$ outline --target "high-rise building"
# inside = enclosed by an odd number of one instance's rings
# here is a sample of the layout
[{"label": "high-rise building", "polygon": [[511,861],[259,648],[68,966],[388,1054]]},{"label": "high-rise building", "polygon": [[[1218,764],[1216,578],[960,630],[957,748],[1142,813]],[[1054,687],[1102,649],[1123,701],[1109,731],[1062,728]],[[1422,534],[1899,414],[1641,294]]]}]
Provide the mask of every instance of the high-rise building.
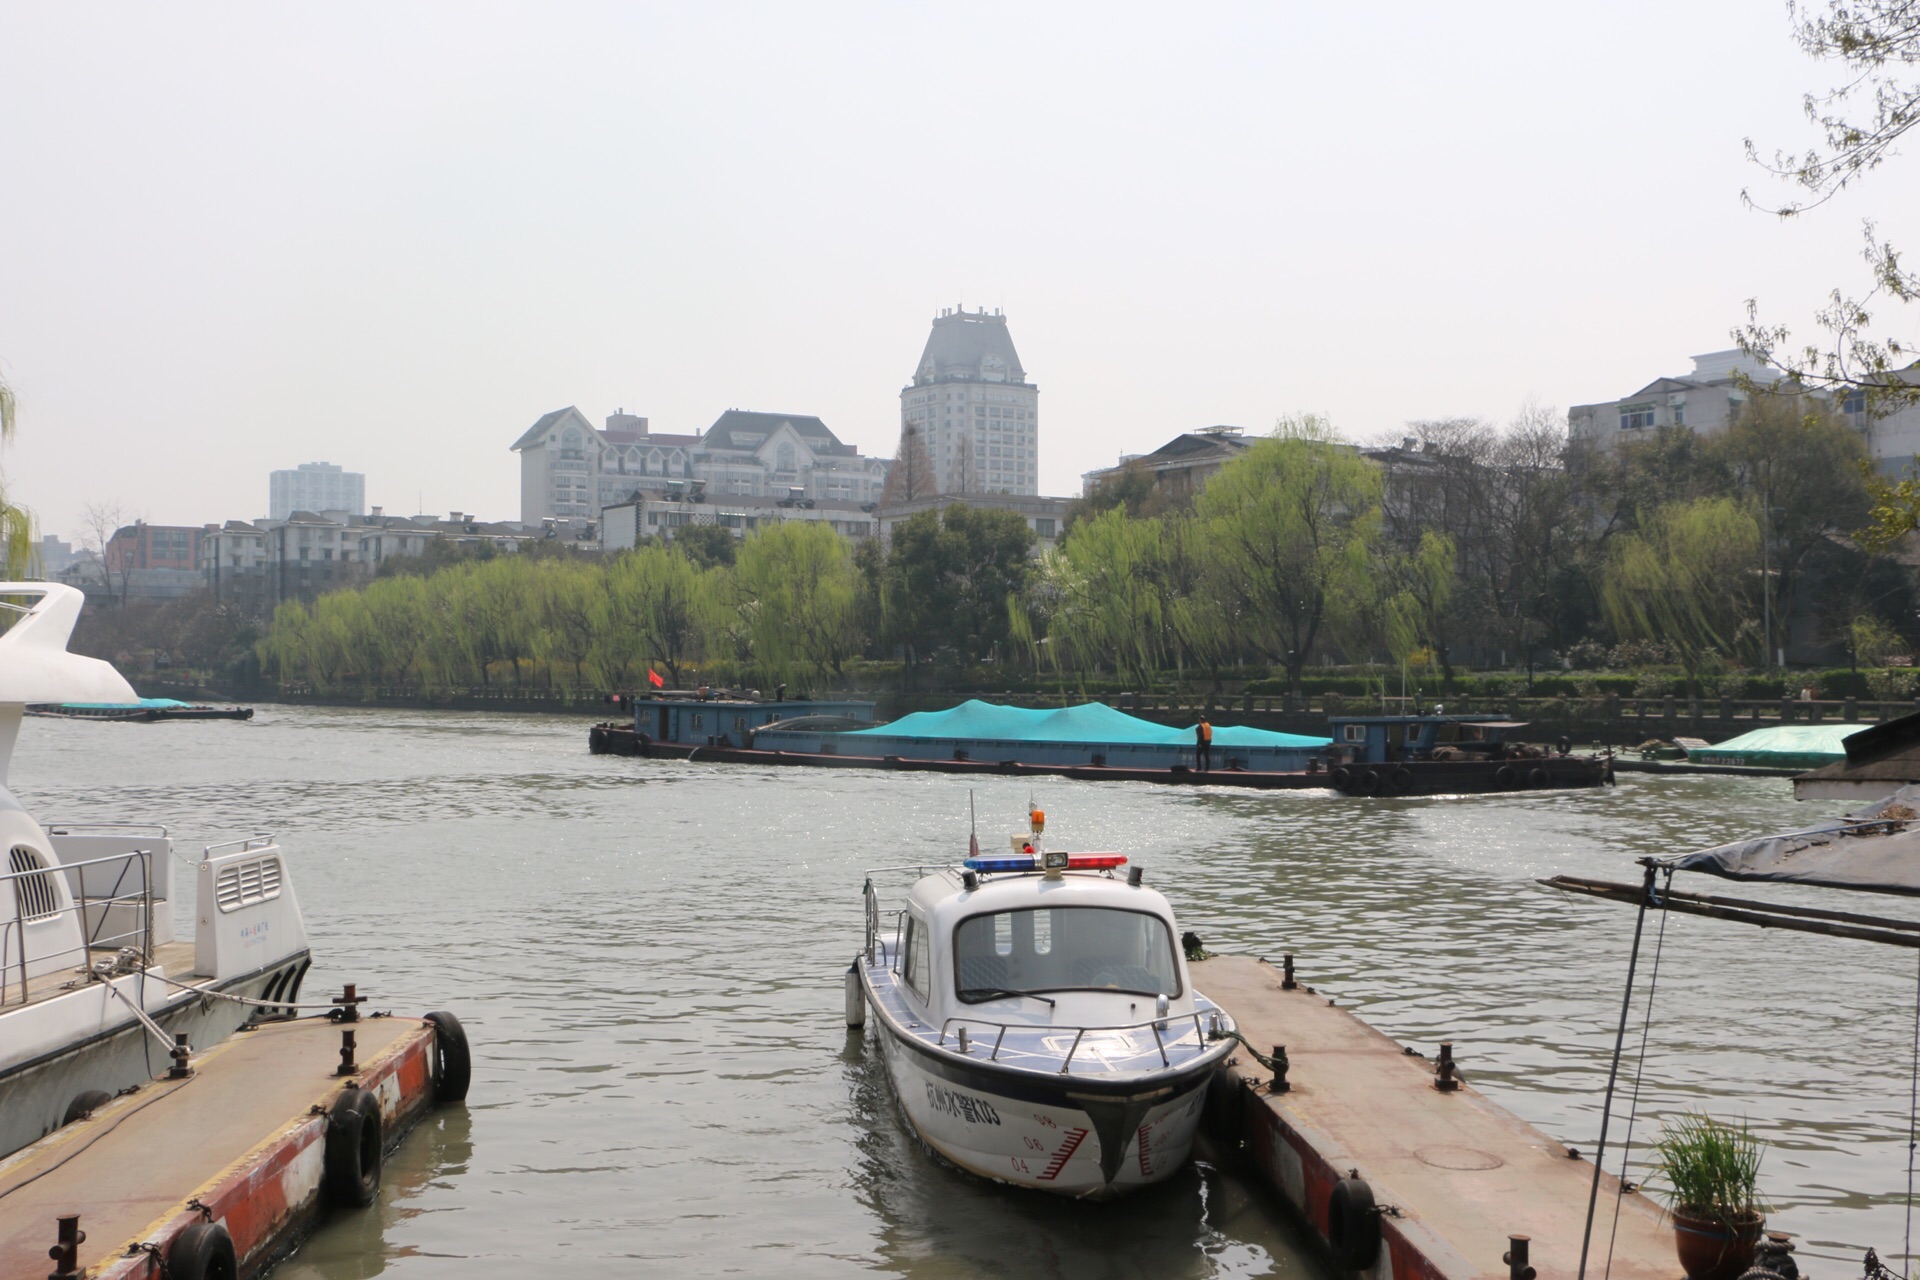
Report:
[{"label": "high-rise building", "polygon": [[969,312],[955,308],[936,316],[912,382],[900,392],[903,441],[916,435],[932,465],[938,492],[959,495],[974,493],[1038,494],[1038,387],[1028,382],[1003,315],[998,310]]},{"label": "high-rise building", "polygon": [[269,519],[285,521],[296,511],[321,512],[342,512],[357,516],[365,514],[365,474],[345,472],[342,467],[324,462],[301,464],[293,470],[277,470],[270,473]]}]

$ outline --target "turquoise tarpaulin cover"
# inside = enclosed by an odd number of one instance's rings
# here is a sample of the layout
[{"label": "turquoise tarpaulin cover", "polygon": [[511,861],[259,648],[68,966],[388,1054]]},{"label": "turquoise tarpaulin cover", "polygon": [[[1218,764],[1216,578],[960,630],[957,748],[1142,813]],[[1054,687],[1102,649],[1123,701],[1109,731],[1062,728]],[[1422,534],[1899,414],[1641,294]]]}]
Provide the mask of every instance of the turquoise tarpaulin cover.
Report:
[{"label": "turquoise tarpaulin cover", "polygon": [[78,702],[58,704],[62,706],[85,709],[165,709],[189,707],[193,704],[173,699],[163,698],[141,698],[131,702],[116,702],[102,703]]},{"label": "turquoise tarpaulin cover", "polygon": [[[961,739],[1066,743],[1192,746],[1195,738],[1194,726],[1169,727],[1132,716],[1098,702],[1053,709],[1030,709],[994,704],[975,699],[944,711],[913,713],[874,728],[852,731],[844,735],[928,739]],[[1214,725],[1213,742],[1216,747],[1272,747],[1314,749],[1330,745],[1331,738],[1282,733],[1240,726]]]},{"label": "turquoise tarpaulin cover", "polygon": [[1708,748],[1689,750],[1687,760],[1700,763],[1812,769],[1844,758],[1843,739],[1870,726],[1850,723],[1827,723],[1823,724],[1771,726],[1754,730]]}]

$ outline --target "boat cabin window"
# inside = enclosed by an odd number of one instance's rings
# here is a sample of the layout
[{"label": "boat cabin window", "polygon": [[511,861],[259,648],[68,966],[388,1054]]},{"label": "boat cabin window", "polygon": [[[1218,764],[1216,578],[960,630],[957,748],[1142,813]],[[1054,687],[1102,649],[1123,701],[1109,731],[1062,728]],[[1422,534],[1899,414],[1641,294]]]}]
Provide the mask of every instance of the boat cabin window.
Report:
[{"label": "boat cabin window", "polygon": [[902,977],[910,988],[925,1001],[929,991],[930,952],[928,934],[923,923],[909,915],[907,920]]},{"label": "boat cabin window", "polygon": [[1342,737],[1344,742],[1351,743],[1364,743],[1366,739],[1366,726],[1362,724],[1350,724],[1342,725]]},{"label": "boat cabin window", "polygon": [[958,925],[955,935],[956,986],[959,999],[969,1004],[1002,997],[1008,991],[1115,990],[1146,995],[1179,995],[1180,985],[1171,932],[1162,918],[1141,912],[1095,906],[1021,910],[968,917]]}]

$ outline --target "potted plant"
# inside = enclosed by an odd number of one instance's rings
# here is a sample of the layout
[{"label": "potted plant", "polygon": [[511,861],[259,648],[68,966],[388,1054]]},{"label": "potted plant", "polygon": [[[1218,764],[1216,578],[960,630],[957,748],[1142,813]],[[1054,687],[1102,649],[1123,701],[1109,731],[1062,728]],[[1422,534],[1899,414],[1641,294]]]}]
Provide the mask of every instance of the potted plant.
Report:
[{"label": "potted plant", "polygon": [[1751,1266],[1765,1220],[1757,1195],[1757,1177],[1762,1155],[1761,1144],[1743,1122],[1737,1127],[1691,1112],[1667,1124],[1656,1147],[1658,1177],[1665,1185],[1665,1198],[1675,1226],[1678,1257],[1690,1280],[1734,1280]]}]

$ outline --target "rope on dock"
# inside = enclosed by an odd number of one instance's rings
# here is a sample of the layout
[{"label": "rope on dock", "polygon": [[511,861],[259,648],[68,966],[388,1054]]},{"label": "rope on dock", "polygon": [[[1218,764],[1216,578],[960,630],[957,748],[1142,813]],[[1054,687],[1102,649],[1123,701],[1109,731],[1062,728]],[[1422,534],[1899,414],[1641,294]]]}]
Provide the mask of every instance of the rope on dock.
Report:
[{"label": "rope on dock", "polygon": [[292,1004],[280,1001],[269,1001],[213,990],[206,987],[184,982],[155,973],[148,975],[175,987],[198,994],[207,998],[223,1000],[250,1006],[280,1010],[337,1013],[340,1006],[333,1004]]},{"label": "rope on dock", "polygon": [[1283,1047],[1277,1055],[1271,1056],[1262,1053],[1236,1030],[1214,1029],[1209,1031],[1207,1038],[1212,1041],[1228,1039],[1238,1042],[1257,1063],[1271,1072],[1284,1076],[1289,1066],[1288,1059]]}]

